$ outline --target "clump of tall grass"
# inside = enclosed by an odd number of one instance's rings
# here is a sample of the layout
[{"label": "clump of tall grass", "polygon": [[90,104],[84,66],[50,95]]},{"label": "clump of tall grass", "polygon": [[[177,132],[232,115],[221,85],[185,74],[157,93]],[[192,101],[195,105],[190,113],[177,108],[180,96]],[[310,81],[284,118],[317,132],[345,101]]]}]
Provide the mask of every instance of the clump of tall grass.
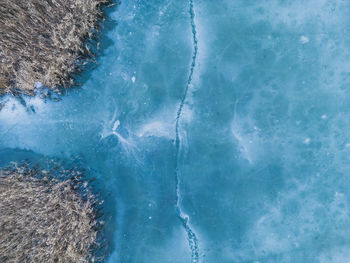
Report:
[{"label": "clump of tall grass", "polygon": [[9,93],[15,94],[20,93],[33,95],[35,82],[39,82],[55,91],[73,85],[73,74],[80,70],[85,58],[92,55],[85,40],[93,38],[98,29],[98,23],[102,15],[101,7],[110,0],[0,0],[0,94]]},{"label": "clump of tall grass", "polygon": [[98,246],[97,241],[98,229],[102,226],[96,216],[96,208],[100,203],[81,179],[81,174],[76,171],[64,171],[54,177],[51,173],[45,170],[36,169],[23,165],[15,165],[0,171],[0,262],[31,262],[60,263],[95,262],[100,260],[94,257],[94,252]]}]

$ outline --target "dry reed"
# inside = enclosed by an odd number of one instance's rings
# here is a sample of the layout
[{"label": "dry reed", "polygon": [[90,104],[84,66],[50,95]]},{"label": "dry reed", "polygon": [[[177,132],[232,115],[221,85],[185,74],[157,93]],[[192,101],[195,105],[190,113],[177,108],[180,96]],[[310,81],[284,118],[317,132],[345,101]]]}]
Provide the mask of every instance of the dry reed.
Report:
[{"label": "dry reed", "polygon": [[34,95],[34,83],[39,82],[53,90],[57,91],[61,88],[65,88],[73,84],[73,74],[80,70],[85,60],[91,53],[85,40],[93,38],[98,28],[98,22],[102,15],[101,6],[110,0],[0,0],[0,95],[7,93],[15,94],[22,93],[30,95]]},{"label": "dry reed", "polygon": [[96,215],[96,200],[83,182],[78,178],[80,173],[69,171],[70,178],[61,179],[52,177],[47,171],[29,168],[22,165],[5,169],[0,172],[0,262],[74,263],[95,262],[93,252],[96,247],[96,243],[99,225]]}]

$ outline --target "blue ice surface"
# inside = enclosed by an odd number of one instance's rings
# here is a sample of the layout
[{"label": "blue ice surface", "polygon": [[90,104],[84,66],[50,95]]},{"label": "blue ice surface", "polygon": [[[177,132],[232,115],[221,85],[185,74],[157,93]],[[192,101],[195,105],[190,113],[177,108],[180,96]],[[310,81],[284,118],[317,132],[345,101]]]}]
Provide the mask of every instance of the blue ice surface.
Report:
[{"label": "blue ice surface", "polygon": [[[83,88],[72,90],[58,102],[44,101],[38,97],[25,99],[28,110],[18,101],[9,97],[2,98],[4,106],[0,112],[0,149],[24,149],[45,156],[70,160],[81,158],[109,202],[110,219],[107,224],[114,245],[108,263],[211,263],[316,262],[346,263],[350,257],[350,10],[350,2],[341,0],[266,0],[262,1],[250,0],[176,0],[126,0],[109,13],[101,46],[103,51],[96,68],[83,74]],[[14,151],[11,159],[22,158],[23,153]],[[2,150],[0,157],[6,159]]]}]

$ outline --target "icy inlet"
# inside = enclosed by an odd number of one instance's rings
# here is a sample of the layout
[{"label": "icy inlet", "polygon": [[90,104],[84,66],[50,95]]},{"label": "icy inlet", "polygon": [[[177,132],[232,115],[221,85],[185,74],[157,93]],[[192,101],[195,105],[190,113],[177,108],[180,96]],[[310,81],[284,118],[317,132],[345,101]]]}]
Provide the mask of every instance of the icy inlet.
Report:
[{"label": "icy inlet", "polygon": [[134,263],[255,262],[347,262],[350,256],[350,195],[348,174],[350,170],[350,104],[349,100],[350,36],[350,2],[337,0],[283,1],[214,1],[204,0],[182,1],[135,1],[122,1],[118,8],[108,14],[102,48],[97,67],[82,76],[83,88],[72,90],[58,103],[32,98],[26,99],[26,107],[10,97],[4,97],[0,118],[0,148],[26,149],[47,156],[70,160],[79,158],[98,184],[111,217],[105,226],[111,229],[109,238],[114,241],[113,253],[108,257],[108,262]]}]

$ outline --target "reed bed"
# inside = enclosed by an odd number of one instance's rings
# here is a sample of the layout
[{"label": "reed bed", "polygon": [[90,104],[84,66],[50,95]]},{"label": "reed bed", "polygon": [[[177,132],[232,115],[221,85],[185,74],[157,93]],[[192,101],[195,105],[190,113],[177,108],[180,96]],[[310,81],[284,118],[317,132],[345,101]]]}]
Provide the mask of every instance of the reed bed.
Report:
[{"label": "reed bed", "polygon": [[94,257],[94,252],[98,246],[97,241],[98,230],[102,224],[96,218],[96,209],[98,201],[80,178],[81,174],[76,171],[65,171],[59,176],[53,177],[48,171],[30,168],[24,165],[14,166],[0,171],[0,263],[11,262],[76,263],[95,262],[100,260]]},{"label": "reed bed", "polygon": [[94,38],[98,28],[99,21],[102,17],[102,6],[111,1],[108,0],[0,0],[0,95],[8,93],[15,94],[21,93],[30,95],[34,95],[34,85],[38,82],[55,91],[71,86],[73,82],[73,74],[79,71],[86,62],[86,58],[92,56],[86,40]]}]

